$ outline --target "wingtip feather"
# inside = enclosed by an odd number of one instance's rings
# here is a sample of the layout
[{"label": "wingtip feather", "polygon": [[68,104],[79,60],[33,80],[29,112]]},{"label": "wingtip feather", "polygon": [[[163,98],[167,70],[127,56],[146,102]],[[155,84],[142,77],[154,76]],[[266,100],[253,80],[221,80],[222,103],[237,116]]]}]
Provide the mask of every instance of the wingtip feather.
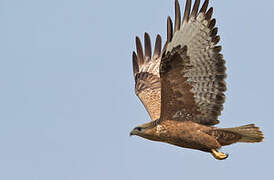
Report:
[{"label": "wingtip feather", "polygon": [[145,56],[146,60],[150,60],[151,58],[151,42],[149,34],[148,34],[146,31],[144,35],[145,45],[144,43],[145,49]]},{"label": "wingtip feather", "polygon": [[144,63],[144,59],[143,50],[140,38],[137,36],[136,37],[136,44],[137,54],[138,60],[138,64],[141,65]]},{"label": "wingtip feather", "polygon": [[185,7],[185,9],[183,19],[182,24],[186,23],[188,21],[191,7],[191,0],[187,0]]},{"label": "wingtip feather", "polygon": [[200,3],[200,0],[196,0],[193,7],[190,17],[196,17],[197,15]]},{"label": "wingtip feather", "polygon": [[178,0],[175,0],[175,26],[174,30],[175,32],[179,30],[180,29],[181,17],[180,6]]},{"label": "wingtip feather", "polygon": [[205,0],[199,12],[201,13],[205,13],[208,7],[209,1],[210,0]]},{"label": "wingtip feather", "polygon": [[133,51],[132,56],[133,70],[134,76],[138,73],[139,69],[138,65],[137,56],[135,52],[136,51]]},{"label": "wingtip feather", "polygon": [[173,24],[171,19],[170,16],[168,16],[167,21],[167,42],[171,42],[173,34],[173,28],[171,27],[173,27],[172,23]]},{"label": "wingtip feather", "polygon": [[153,58],[157,59],[156,58],[160,57],[161,53],[161,49],[162,43],[161,37],[158,33],[156,38],[154,50],[153,57]]}]

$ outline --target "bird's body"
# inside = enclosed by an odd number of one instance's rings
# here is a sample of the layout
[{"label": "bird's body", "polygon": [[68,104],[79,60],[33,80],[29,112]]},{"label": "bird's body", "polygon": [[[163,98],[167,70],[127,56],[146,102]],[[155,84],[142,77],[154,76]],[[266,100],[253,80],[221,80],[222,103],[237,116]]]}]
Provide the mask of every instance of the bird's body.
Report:
[{"label": "bird's body", "polygon": [[175,0],[175,24],[173,33],[173,24],[171,18],[168,18],[167,25],[167,41],[163,49],[161,49],[161,37],[157,35],[153,56],[151,49],[151,43],[149,35],[145,33],[144,54],[140,39],[136,37],[137,54],[133,52],[133,68],[135,80],[135,92],[144,105],[150,116],[152,121],[141,125],[135,128],[131,131],[131,135],[136,135],[150,140],[163,142],[186,148],[189,148],[209,152],[217,159],[226,159],[227,155],[217,151],[223,146],[238,142],[261,142],[263,139],[263,133],[253,124],[232,128],[218,128],[212,126],[219,123],[218,117],[221,113],[225,97],[224,92],[226,88],[225,78],[226,74],[225,62],[221,53],[221,46],[216,45],[220,39],[215,26],[216,20],[211,18],[213,9],[208,7],[208,0],[205,0],[199,11],[200,0],[196,0],[191,11],[191,0],[187,0],[182,22],[181,18],[179,2]]},{"label": "bird's body", "polygon": [[[161,125],[158,125],[161,127],[159,131],[160,136],[167,137],[169,133],[171,137],[165,142],[175,145],[186,148],[190,148],[199,150],[209,152],[213,149],[219,149],[221,146],[215,138],[207,134],[207,133],[213,128],[189,121],[182,122],[176,121],[168,121],[170,120],[167,121]],[[172,131],[172,129],[176,129],[174,128],[179,129],[176,131]]]},{"label": "bird's body", "polygon": [[143,137],[151,140],[164,142],[185,148],[190,148],[204,151],[209,152],[213,149],[219,149],[221,146],[216,139],[208,134],[213,128],[189,121],[182,122],[180,121],[166,120],[161,123],[157,124],[147,132],[149,134],[143,134]]}]

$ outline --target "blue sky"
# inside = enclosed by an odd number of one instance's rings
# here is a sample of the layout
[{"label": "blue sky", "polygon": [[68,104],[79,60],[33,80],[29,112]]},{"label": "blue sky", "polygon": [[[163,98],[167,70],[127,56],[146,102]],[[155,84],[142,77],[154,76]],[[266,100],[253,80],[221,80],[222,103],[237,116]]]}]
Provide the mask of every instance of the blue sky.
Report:
[{"label": "blue sky", "polygon": [[[0,180],[26,180],[123,179],[129,180],[148,179],[251,179],[271,179],[273,167],[273,130],[274,72],[273,48],[274,36],[273,11],[274,1],[214,1],[210,3],[214,8],[214,16],[217,20],[223,53],[227,63],[228,83],[227,98],[219,127],[231,127],[255,122],[265,133],[265,142],[258,144],[236,144],[222,149],[229,154],[230,156],[226,161],[218,161],[212,158],[210,154],[176,147],[171,145],[149,141],[138,137],[128,137],[130,130],[137,125],[148,121],[149,117],[142,105],[135,95],[131,59],[131,54],[135,47],[135,35],[143,37],[143,32],[149,32],[153,43],[158,32],[165,39],[167,15],[174,17],[174,0],[139,0],[103,1],[85,0],[78,1],[66,0],[49,0],[45,1],[27,0],[0,0],[0,46],[1,50],[0,59]],[[180,0],[181,7],[186,2]]]}]

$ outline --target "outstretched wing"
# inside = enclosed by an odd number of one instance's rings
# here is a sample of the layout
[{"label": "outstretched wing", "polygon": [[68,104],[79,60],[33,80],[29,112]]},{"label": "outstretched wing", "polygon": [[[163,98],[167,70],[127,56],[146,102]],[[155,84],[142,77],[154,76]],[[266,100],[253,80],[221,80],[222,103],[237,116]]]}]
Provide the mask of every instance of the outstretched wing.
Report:
[{"label": "outstretched wing", "polygon": [[140,39],[136,36],[136,43],[137,55],[133,51],[133,68],[135,80],[135,92],[145,107],[149,114],[152,120],[159,119],[160,115],[161,99],[161,88],[159,71],[159,67],[161,59],[161,39],[160,35],[157,35],[153,56],[152,54],[151,45],[151,41],[149,35],[145,32],[144,38],[145,42],[144,43],[145,54],[143,54],[143,50]]},{"label": "outstretched wing", "polygon": [[170,17],[168,17],[167,31],[167,48],[163,55],[161,63],[160,73],[161,79],[162,93],[161,119],[178,120],[188,120],[207,125],[213,125],[218,123],[218,117],[222,111],[225,98],[224,92],[227,88],[224,80],[226,76],[225,71],[225,62],[221,53],[221,46],[216,46],[220,39],[217,33],[217,29],[215,26],[216,20],[211,18],[213,10],[213,8],[208,8],[208,0],[205,1],[198,13],[200,0],[196,0],[191,11],[191,0],[187,0],[182,24],[180,18],[180,8],[177,0],[175,2],[175,19],[174,34]]}]

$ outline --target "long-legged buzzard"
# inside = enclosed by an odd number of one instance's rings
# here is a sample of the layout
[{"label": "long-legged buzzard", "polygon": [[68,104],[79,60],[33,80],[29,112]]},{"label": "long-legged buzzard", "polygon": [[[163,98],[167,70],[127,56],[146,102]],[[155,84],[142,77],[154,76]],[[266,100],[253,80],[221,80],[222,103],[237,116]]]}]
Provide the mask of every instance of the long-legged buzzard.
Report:
[{"label": "long-legged buzzard", "polygon": [[130,135],[136,135],[151,140],[169,143],[181,147],[195,149],[211,153],[217,159],[221,160],[227,158],[227,154],[217,151],[223,146],[232,144],[238,142],[261,142],[264,138],[262,132],[253,124],[232,128],[218,128],[212,126],[219,123],[218,117],[221,113],[225,99],[224,91],[226,90],[226,84],[224,80],[226,76],[225,69],[226,71],[225,62],[221,53],[221,46],[216,45],[221,38],[217,35],[216,19],[212,18],[213,8],[208,8],[209,1],[205,0],[201,8],[199,8],[200,0],[196,0],[191,10],[191,0],[187,0],[182,21],[178,0],[175,0],[175,23],[174,28],[170,16],[167,20],[167,40],[163,48],[161,46],[161,37],[158,35],[156,39],[154,51],[152,55],[150,36],[146,32],[144,36],[144,53],[140,39],[136,37],[137,54],[133,51],[133,68],[135,80],[135,92],[144,105],[150,116],[152,121],[138,126],[131,131]]}]

